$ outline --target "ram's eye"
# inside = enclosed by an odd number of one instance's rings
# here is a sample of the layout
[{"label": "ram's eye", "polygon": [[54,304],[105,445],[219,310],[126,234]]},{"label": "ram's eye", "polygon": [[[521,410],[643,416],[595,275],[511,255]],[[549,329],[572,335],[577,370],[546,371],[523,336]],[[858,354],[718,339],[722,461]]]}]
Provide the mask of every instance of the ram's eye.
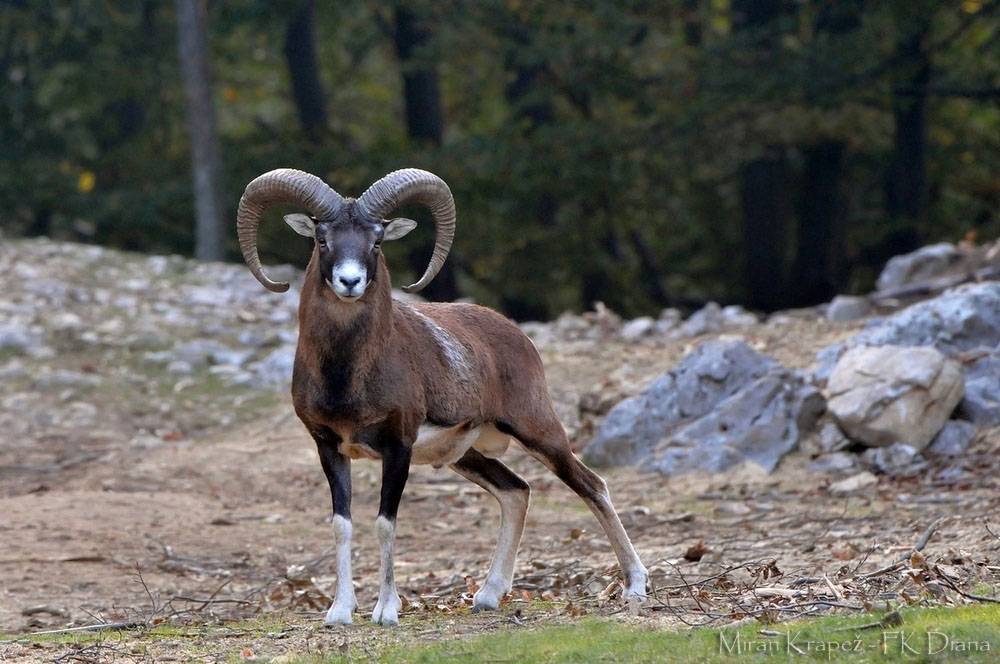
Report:
[{"label": "ram's eye", "polygon": [[326,241],[325,237],[321,236],[317,236],[317,242],[321,247],[325,247],[326,245]]},{"label": "ram's eye", "polygon": [[381,247],[381,241],[376,241],[373,245],[373,246],[372,250],[375,252],[379,252]]}]

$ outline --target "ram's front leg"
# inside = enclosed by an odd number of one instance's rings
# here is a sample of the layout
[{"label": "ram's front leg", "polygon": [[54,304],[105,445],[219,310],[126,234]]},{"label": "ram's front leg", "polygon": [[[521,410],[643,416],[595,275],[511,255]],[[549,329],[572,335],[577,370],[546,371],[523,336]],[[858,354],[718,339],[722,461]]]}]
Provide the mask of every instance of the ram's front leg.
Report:
[{"label": "ram's front leg", "polygon": [[376,530],[381,549],[380,564],[380,589],[378,601],[372,613],[372,621],[384,625],[396,625],[401,604],[394,580],[394,549],[396,518],[400,501],[408,476],[411,454],[409,447],[399,444],[383,449],[382,468],[382,481],[380,507],[376,523]]},{"label": "ram's front leg", "polygon": [[351,562],[351,539],[352,535],[350,459],[337,451],[337,441],[326,435],[314,435],[316,441],[323,469],[330,487],[333,507],[333,523],[336,549],[337,583],[335,599],[325,618],[325,624],[351,624],[352,614],[357,605],[352,577]]}]

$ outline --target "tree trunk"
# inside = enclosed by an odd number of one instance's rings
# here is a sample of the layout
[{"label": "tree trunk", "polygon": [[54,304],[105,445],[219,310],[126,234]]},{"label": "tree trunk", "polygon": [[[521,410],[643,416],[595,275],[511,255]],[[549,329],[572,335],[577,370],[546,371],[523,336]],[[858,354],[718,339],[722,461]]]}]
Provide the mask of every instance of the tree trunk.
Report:
[{"label": "tree trunk", "polygon": [[842,214],[840,199],[840,185],[844,164],[845,144],[839,141],[828,141],[804,148],[804,165],[798,210],[797,249],[791,272],[791,305],[805,306],[827,301],[836,294],[839,283],[839,268],[838,261],[843,243]]},{"label": "tree trunk", "polygon": [[[769,146],[765,155],[744,165],[741,172],[741,194],[744,258],[744,275],[748,294],[747,301],[750,306],[768,311],[782,308],[788,303],[786,255],[789,222],[788,217],[789,209],[785,202],[788,195],[789,167],[783,146]],[[763,30],[786,9],[785,0],[734,0],[732,4],[733,22],[737,30]],[[767,52],[777,48],[772,39],[765,34],[758,43],[766,56],[774,57]]]},{"label": "tree trunk", "polygon": [[753,160],[743,167],[741,175],[741,204],[743,212],[743,238],[745,266],[745,279],[748,292],[748,305],[768,312],[785,307],[787,300],[785,269],[785,260],[788,220],[788,163],[783,148],[777,148],[768,156]]},{"label": "tree trunk", "polygon": [[293,96],[301,126],[311,141],[319,143],[327,126],[327,116],[324,91],[320,80],[316,57],[314,27],[314,0],[304,0],[289,22],[286,32],[284,50],[292,85]]},{"label": "tree trunk", "polygon": [[893,99],[893,109],[895,122],[893,155],[888,169],[885,190],[887,215],[895,222],[904,221],[904,225],[891,236],[884,251],[889,257],[916,249],[920,242],[917,224],[923,216],[926,202],[926,133],[927,91],[930,75],[930,59],[922,44],[930,27],[924,20],[918,28],[904,37],[897,47],[907,73],[900,85],[905,91],[897,90]]},{"label": "tree trunk", "polygon": [[429,142],[436,146],[441,145],[443,137],[443,118],[438,73],[434,63],[420,59],[420,49],[425,46],[430,37],[430,33],[419,21],[413,12],[403,7],[397,7],[395,14],[395,46],[403,71],[405,111],[408,134],[411,139]]},{"label": "tree trunk", "polygon": [[187,106],[188,131],[190,136],[196,223],[195,256],[201,260],[221,260],[224,256],[220,186],[221,164],[211,84],[209,56],[207,44],[206,11],[204,0],[175,0],[178,26],[178,49]]},{"label": "tree trunk", "polygon": [[[417,15],[407,8],[400,6],[395,9],[394,43],[402,73],[407,134],[414,143],[440,147],[443,141],[444,124],[439,81],[436,63],[427,59],[421,51],[426,47],[431,35]],[[460,296],[453,260],[445,263],[436,277],[424,290],[423,295],[432,300],[453,300]],[[421,274],[433,247],[432,239],[416,243],[408,253],[408,263],[416,274]]]},{"label": "tree trunk", "polygon": [[[797,248],[791,271],[790,284],[791,305],[806,306],[826,301],[838,292],[843,280],[843,253],[846,230],[841,194],[841,181],[844,171],[847,146],[843,141],[828,140],[802,147],[804,160],[798,204]],[[860,27],[864,0],[843,0],[821,6],[815,22],[816,33],[826,33],[835,37],[844,35]]]}]

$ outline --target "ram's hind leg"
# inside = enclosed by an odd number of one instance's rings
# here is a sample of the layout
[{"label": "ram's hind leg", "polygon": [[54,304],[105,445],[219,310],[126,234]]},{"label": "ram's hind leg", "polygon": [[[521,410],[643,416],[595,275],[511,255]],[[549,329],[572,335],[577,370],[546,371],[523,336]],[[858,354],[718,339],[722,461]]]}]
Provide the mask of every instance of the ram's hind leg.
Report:
[{"label": "ram's hind leg", "polygon": [[498,460],[488,458],[471,448],[460,460],[451,466],[454,471],[482,487],[498,500],[501,512],[500,531],[496,548],[486,580],[474,597],[473,611],[497,608],[501,599],[511,588],[517,552],[524,528],[529,501],[530,488],[527,483]]},{"label": "ram's hind leg", "polygon": [[636,552],[611,501],[606,482],[573,454],[562,426],[551,407],[547,403],[540,415],[531,419],[522,416],[518,421],[506,422],[498,428],[514,436],[531,455],[538,459],[584,500],[603,528],[617,557],[626,581],[624,596],[644,599],[646,595],[647,572]]}]

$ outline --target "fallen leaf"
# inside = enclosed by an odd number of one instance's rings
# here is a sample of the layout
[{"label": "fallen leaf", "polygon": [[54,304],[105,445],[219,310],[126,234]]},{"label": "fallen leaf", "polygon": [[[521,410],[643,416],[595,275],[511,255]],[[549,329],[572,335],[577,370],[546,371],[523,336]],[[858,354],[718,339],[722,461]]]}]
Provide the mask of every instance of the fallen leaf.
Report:
[{"label": "fallen leaf", "polygon": [[711,552],[710,548],[706,547],[703,540],[699,540],[698,542],[687,549],[683,556],[684,559],[690,562],[699,562],[706,554]]}]

